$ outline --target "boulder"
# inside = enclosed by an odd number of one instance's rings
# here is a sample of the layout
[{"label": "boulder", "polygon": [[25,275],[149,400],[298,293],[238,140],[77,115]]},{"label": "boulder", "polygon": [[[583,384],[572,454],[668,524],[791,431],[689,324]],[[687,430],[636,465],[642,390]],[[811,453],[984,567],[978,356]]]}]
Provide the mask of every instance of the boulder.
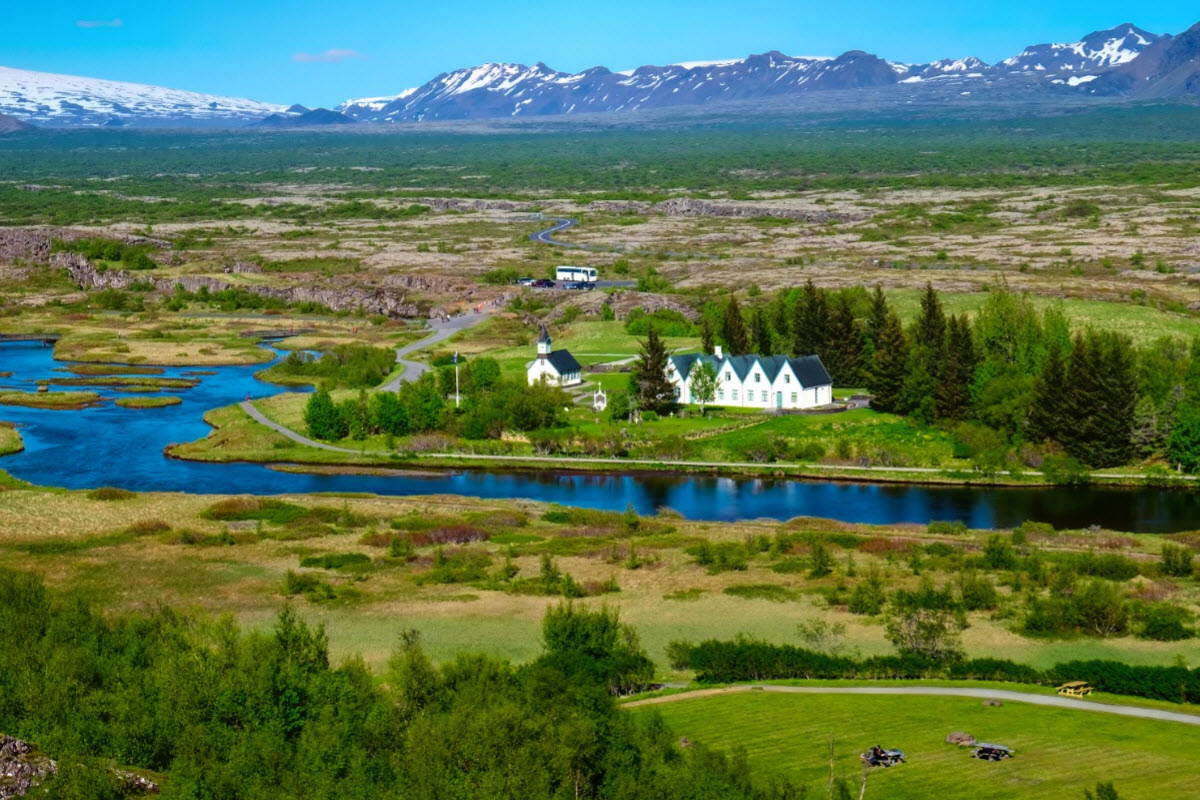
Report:
[{"label": "boulder", "polygon": [[948,734],[945,738],[945,742],[959,746],[971,746],[975,744],[977,740],[969,733],[958,731]]}]

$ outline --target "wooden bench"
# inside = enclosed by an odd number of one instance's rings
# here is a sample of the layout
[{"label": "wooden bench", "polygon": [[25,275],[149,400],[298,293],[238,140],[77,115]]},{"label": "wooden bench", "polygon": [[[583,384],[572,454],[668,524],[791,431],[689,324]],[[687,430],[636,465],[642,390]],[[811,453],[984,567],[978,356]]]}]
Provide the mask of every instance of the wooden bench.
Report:
[{"label": "wooden bench", "polygon": [[1059,695],[1073,697],[1082,697],[1090,695],[1093,690],[1086,682],[1080,681],[1066,683],[1060,686],[1056,690]]}]

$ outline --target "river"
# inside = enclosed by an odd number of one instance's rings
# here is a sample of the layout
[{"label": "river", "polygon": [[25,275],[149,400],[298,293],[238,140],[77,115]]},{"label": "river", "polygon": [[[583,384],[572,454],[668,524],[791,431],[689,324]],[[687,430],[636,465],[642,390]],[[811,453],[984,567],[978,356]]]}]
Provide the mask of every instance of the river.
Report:
[{"label": "river", "polygon": [[[1026,520],[1046,521],[1060,528],[1080,528],[1092,525],[1129,532],[1160,532],[1200,529],[1200,494],[1177,490],[1145,488],[975,488],[785,479],[732,478],[659,474],[580,474],[557,470],[529,471],[460,470],[406,475],[319,475],[278,472],[259,465],[188,462],[164,457],[164,446],[203,438],[210,430],[201,418],[207,410],[277,393],[280,388],[253,378],[263,365],[208,368],[166,368],[162,377],[197,377],[199,386],[177,392],[182,404],[153,410],[120,409],[110,401],[123,395],[101,388],[103,405],[74,412],[0,406],[0,419],[18,423],[27,450],[0,459],[0,469],[35,484],[77,489],[114,486],[136,491],[275,494],[325,492],[369,492],[384,495],[452,494],[488,498],[519,498],[620,511],[630,504],[642,514],[667,506],[691,519],[722,520],[808,516],[877,524],[959,519],[971,527],[1012,527]],[[0,346],[0,372],[13,372],[11,378],[0,378],[0,389],[33,390],[38,379],[67,376],[50,348],[35,344],[4,344]],[[215,371],[214,375],[190,376],[198,369]]]}]

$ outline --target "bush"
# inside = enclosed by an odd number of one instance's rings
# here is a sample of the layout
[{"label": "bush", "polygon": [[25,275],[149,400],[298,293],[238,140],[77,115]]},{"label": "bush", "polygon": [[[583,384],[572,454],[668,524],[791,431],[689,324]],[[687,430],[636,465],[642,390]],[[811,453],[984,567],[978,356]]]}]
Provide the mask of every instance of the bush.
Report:
[{"label": "bush", "polygon": [[960,520],[955,520],[951,521],[931,521],[927,526],[927,532],[930,534],[945,535],[961,535],[967,533],[967,526]]},{"label": "bush", "polygon": [[87,492],[87,498],[92,500],[103,501],[121,501],[134,499],[138,496],[133,492],[119,488],[105,487],[100,487]]},{"label": "bush", "polygon": [[856,585],[848,602],[848,610],[853,613],[867,615],[876,615],[882,612],[885,603],[886,597],[881,578],[877,572],[872,572],[867,578]]},{"label": "bush", "polygon": [[328,570],[339,569],[346,567],[371,564],[371,557],[361,553],[342,553],[338,554],[328,554],[320,556],[306,557],[301,560],[300,566],[308,568],[319,568]]},{"label": "bush", "polygon": [[1186,609],[1167,603],[1159,603],[1147,606],[1142,615],[1142,623],[1138,633],[1138,637],[1158,641],[1179,641],[1191,638],[1195,632],[1190,628],[1191,616]]},{"label": "bush", "polygon": [[788,602],[796,599],[796,593],[784,587],[774,584],[733,584],[723,590],[724,594],[745,599],[762,599],[774,602]]},{"label": "bush", "polygon": [[993,583],[986,576],[980,576],[973,572],[964,572],[960,579],[960,595],[962,607],[967,611],[990,610],[995,609],[999,601],[999,595]]},{"label": "bush", "polygon": [[1185,578],[1191,576],[1193,572],[1193,553],[1190,548],[1169,543],[1164,543],[1162,550],[1162,572],[1168,576]]},{"label": "bush", "polygon": [[1009,539],[999,534],[991,534],[986,541],[984,550],[983,563],[986,568],[992,570],[1011,570],[1016,569],[1018,565],[1016,553]]}]

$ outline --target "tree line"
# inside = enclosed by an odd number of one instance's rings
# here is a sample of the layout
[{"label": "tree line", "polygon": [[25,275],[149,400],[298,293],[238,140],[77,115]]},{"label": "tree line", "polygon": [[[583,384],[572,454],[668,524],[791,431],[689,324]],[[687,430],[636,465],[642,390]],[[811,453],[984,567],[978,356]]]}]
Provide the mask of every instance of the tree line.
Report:
[{"label": "tree line", "polygon": [[1017,458],[1034,467],[1046,465],[1066,471],[1117,466],[1161,456],[1189,471],[1200,469],[1200,337],[1189,346],[1169,337],[1139,349],[1122,333],[1092,329],[1074,330],[1058,305],[1038,311],[1027,297],[1010,292],[1002,283],[992,287],[982,307],[972,316],[946,314],[938,292],[929,284],[922,294],[918,317],[906,328],[880,288],[825,291],[809,281],[802,288],[786,291],[746,311],[733,296],[721,306],[709,303],[701,323],[702,349],[711,354],[719,342],[731,356],[752,353],[820,356],[837,387],[863,387],[873,395],[873,408],[956,430],[962,451],[983,468],[996,469]]},{"label": "tree line", "polygon": [[218,798],[222,800],[387,799],[635,800],[652,796],[666,800],[795,800],[803,793],[785,782],[753,782],[743,756],[731,758],[698,744],[684,749],[657,716],[620,712],[614,696],[645,684],[654,671],[634,632],[610,610],[589,611],[567,604],[549,609],[543,621],[543,654],[531,663],[516,665],[482,654],[463,654],[437,667],[424,652],[418,635],[397,625],[397,641],[384,674],[375,676],[358,657],[333,665],[324,628],[310,626],[286,608],[266,632],[245,632],[228,618],[218,621],[161,607],[149,613],[103,616],[82,604],[51,595],[36,576],[0,569],[0,730],[35,744],[59,764],[58,774],[47,781],[46,796],[71,800],[114,800],[126,794],[114,767],[155,773],[163,798]]}]

